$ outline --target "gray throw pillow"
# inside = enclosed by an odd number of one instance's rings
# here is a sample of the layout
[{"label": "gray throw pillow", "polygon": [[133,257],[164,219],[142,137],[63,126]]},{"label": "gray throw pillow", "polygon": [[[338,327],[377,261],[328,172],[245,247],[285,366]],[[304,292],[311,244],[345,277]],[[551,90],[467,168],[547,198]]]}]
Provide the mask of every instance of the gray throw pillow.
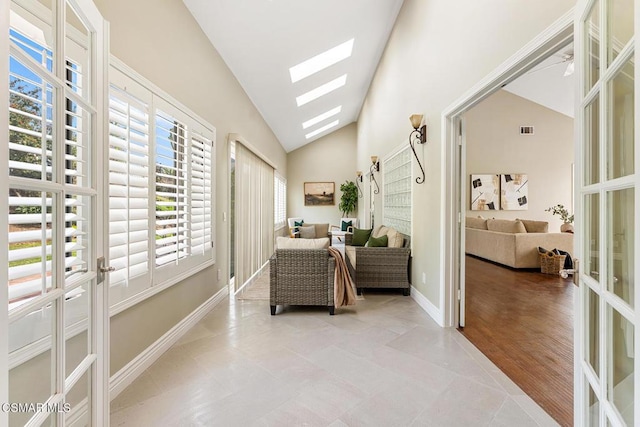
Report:
[{"label": "gray throw pillow", "polygon": [[299,227],[300,238],[312,239],[316,238],[316,233],[315,226],[311,225],[312,226],[305,226]]}]

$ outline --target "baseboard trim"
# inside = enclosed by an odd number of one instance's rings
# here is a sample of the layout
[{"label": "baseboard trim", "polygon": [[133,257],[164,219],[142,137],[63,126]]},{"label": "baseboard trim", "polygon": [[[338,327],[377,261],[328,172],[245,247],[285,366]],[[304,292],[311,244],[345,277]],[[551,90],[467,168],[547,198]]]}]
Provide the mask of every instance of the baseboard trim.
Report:
[{"label": "baseboard trim", "polygon": [[191,328],[196,324],[228,295],[229,291],[227,286],[225,286],[161,337],[110,378],[110,400],[114,399],[139,376],[147,369],[165,352],[174,344]]},{"label": "baseboard trim", "polygon": [[411,288],[411,296],[416,302],[429,316],[433,318],[439,326],[444,327],[444,319],[442,315],[442,311],[435,306],[431,301],[413,286]]}]

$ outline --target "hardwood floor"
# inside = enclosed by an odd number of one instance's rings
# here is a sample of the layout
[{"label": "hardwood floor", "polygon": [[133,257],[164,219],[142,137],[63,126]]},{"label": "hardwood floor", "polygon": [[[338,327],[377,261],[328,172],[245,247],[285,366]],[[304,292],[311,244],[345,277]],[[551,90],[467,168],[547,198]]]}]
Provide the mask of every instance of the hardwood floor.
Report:
[{"label": "hardwood floor", "polygon": [[573,297],[574,287],[571,279],[563,279],[558,276],[529,271],[511,270],[474,257],[466,256],[466,314],[465,329],[460,331],[481,351],[562,426],[573,426]]}]

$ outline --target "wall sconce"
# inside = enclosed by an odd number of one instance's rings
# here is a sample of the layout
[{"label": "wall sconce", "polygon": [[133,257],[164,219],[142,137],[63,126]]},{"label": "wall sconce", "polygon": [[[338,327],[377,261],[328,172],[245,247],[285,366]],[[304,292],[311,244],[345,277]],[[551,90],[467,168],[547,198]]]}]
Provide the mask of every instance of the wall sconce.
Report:
[{"label": "wall sconce", "polygon": [[358,190],[358,197],[360,198],[364,197],[363,196],[362,190],[359,184],[363,182],[362,171],[357,171],[356,174],[356,183]]},{"label": "wall sconce", "polygon": [[374,190],[374,194],[379,194],[379,187],[374,175],[374,172],[379,172],[380,168],[380,166],[378,160],[378,156],[371,156],[371,160],[372,164],[370,167],[370,180],[374,182],[376,189]]},{"label": "wall sconce", "polygon": [[417,177],[415,181],[419,184],[424,183],[425,179],[425,172],[423,167],[418,157],[414,147],[414,143],[422,144],[426,144],[426,132],[427,130],[426,125],[422,125],[423,115],[419,114],[414,114],[410,116],[411,124],[414,129],[410,134],[409,138],[409,142],[414,155],[419,166],[422,172],[422,177]]}]

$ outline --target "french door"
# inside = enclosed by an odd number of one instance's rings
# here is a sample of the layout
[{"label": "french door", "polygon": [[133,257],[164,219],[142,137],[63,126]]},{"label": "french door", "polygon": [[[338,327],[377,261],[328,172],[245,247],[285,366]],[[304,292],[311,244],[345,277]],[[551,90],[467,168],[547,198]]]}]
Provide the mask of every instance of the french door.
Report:
[{"label": "french door", "polygon": [[0,28],[8,39],[8,53],[8,76],[3,76],[2,88],[8,95],[8,118],[8,144],[3,146],[0,158],[5,177],[0,181],[4,219],[8,234],[0,236],[0,256],[6,268],[1,277],[7,281],[7,292],[0,293],[0,303],[7,303],[8,331],[0,349],[8,354],[8,359],[0,358],[8,387],[0,393],[9,405],[0,410],[0,425],[58,426],[108,425],[108,375],[106,358],[108,314],[103,271],[98,260],[104,254],[103,181],[106,52],[104,20],[91,0],[13,0],[2,4]]},{"label": "french door", "polygon": [[575,403],[575,425],[599,426],[638,425],[640,421],[640,362],[638,346],[640,342],[639,290],[635,283],[640,273],[640,231],[637,222],[640,210],[640,176],[635,169],[640,165],[638,145],[639,99],[637,86],[638,70],[635,66],[640,0],[582,0],[577,6],[575,31],[576,57],[582,59],[578,64],[578,108],[576,115],[577,147],[576,249],[580,263],[575,322]]}]

